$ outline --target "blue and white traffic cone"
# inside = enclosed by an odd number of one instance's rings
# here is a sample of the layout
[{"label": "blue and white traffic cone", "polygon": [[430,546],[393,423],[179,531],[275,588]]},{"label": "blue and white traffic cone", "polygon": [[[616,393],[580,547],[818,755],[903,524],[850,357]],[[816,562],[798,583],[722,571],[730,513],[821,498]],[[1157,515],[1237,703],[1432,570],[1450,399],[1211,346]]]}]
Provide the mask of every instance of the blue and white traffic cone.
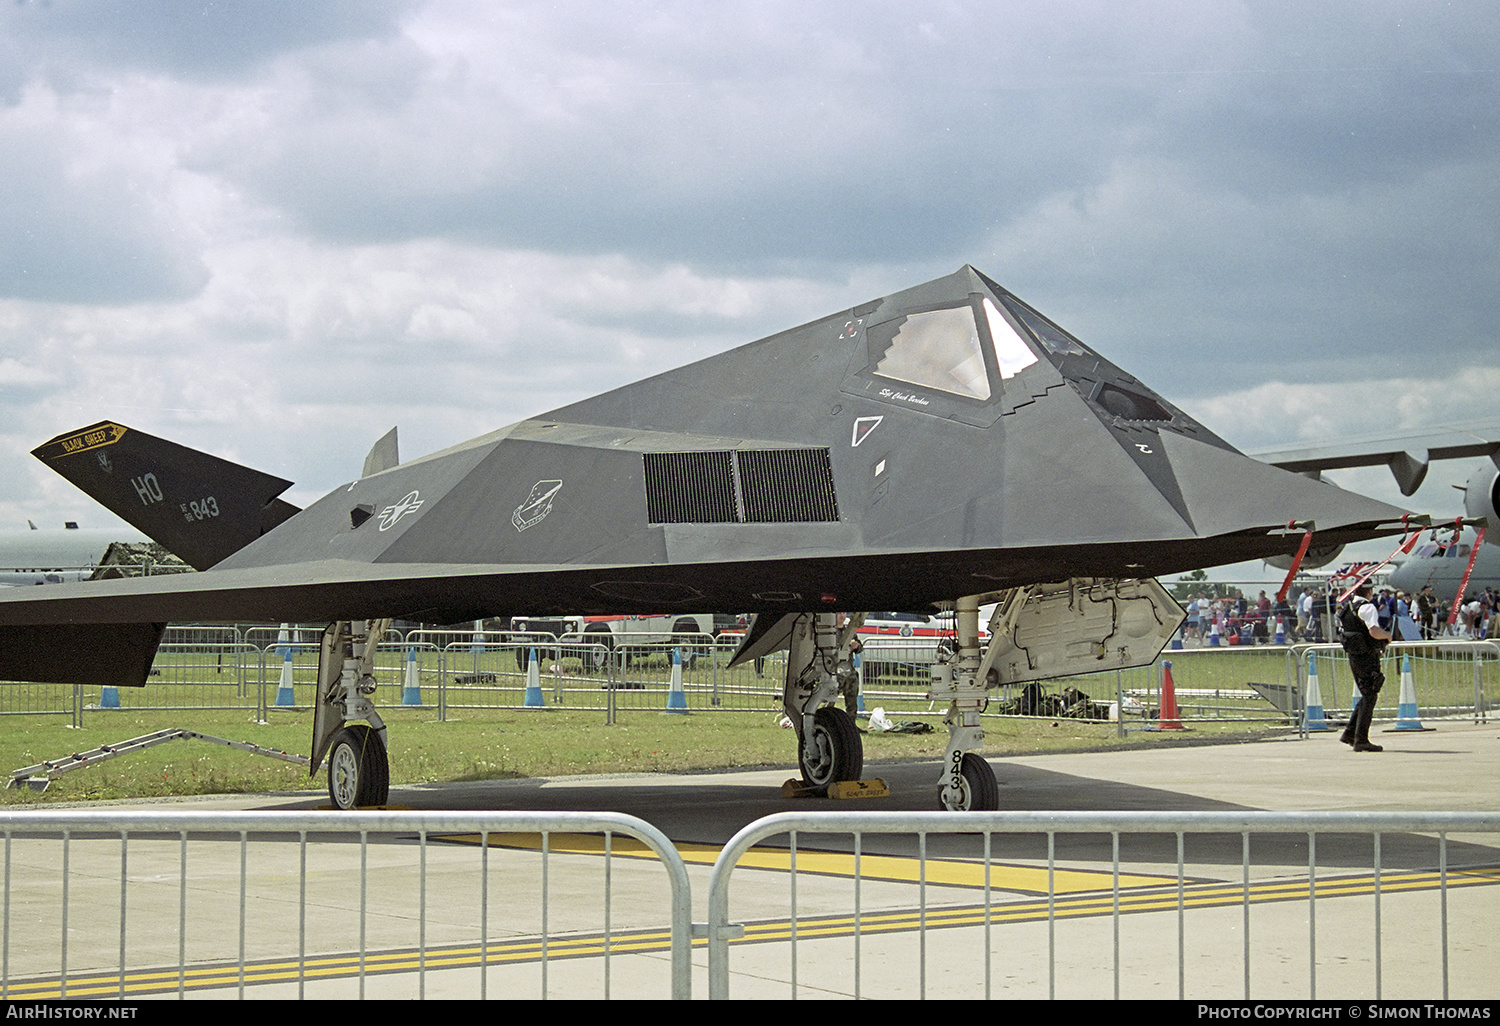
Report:
[{"label": "blue and white traffic cone", "polygon": [[119,694],[117,686],[107,685],[101,686],[100,695],[99,708],[104,709],[116,709],[120,708]]},{"label": "blue and white traffic cone", "polygon": [[1392,730],[1399,731],[1421,731],[1425,730],[1420,721],[1412,677],[1409,655],[1402,654],[1401,688],[1398,705],[1398,719]]},{"label": "blue and white traffic cone", "polygon": [[1208,639],[1208,645],[1211,647],[1217,647],[1221,644],[1217,620],[1211,624]]},{"label": "blue and white traffic cone", "polygon": [[408,651],[408,657],[402,699],[402,706],[422,706],[422,700],[420,692],[419,673],[415,647],[410,647]]},{"label": "blue and white traffic cone", "polygon": [[1283,618],[1278,615],[1276,619],[1276,624],[1274,638],[1274,643],[1278,645],[1284,645],[1286,641],[1285,627]]},{"label": "blue and white traffic cone", "polygon": [[671,674],[667,699],[666,712],[684,713],[688,712],[682,676],[681,652],[680,648],[672,648]]},{"label": "blue and white traffic cone", "polygon": [[278,656],[284,659],[290,651],[289,623],[282,622],[278,631],[277,644],[276,648]]},{"label": "blue and white traffic cone", "polygon": [[1308,668],[1305,715],[1306,721],[1305,729],[1310,732],[1315,731],[1326,731],[1331,729],[1327,721],[1321,693],[1315,654],[1310,652],[1308,656]]},{"label": "blue and white traffic cone", "polygon": [[534,647],[529,650],[529,656],[527,668],[527,685],[523,705],[527,707],[541,708],[545,705],[540,685],[539,672],[539,660],[537,651]]},{"label": "blue and white traffic cone", "polygon": [[295,703],[293,684],[293,664],[291,647],[287,645],[284,649],[283,664],[275,703],[275,707],[293,707]]}]

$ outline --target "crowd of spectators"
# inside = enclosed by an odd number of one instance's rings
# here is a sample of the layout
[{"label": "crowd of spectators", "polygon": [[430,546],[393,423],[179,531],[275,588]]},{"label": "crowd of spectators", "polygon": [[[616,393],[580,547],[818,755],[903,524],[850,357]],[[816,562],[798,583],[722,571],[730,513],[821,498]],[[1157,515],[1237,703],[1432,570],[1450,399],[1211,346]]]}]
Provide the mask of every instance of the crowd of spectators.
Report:
[{"label": "crowd of spectators", "polygon": [[[1183,602],[1188,614],[1182,630],[1184,641],[1204,642],[1215,633],[1223,644],[1262,644],[1274,642],[1279,631],[1286,641],[1321,643],[1338,641],[1334,620],[1339,590],[1310,584],[1280,603],[1262,589],[1254,600],[1241,589],[1230,587],[1221,595],[1204,590]],[[1500,605],[1500,595],[1490,588],[1466,594],[1451,629],[1448,624],[1451,608],[1449,602],[1437,596],[1429,586],[1413,597],[1385,587],[1373,597],[1381,626],[1402,640],[1428,640],[1446,635],[1473,638],[1494,638],[1500,635],[1500,616],[1494,615]]]}]

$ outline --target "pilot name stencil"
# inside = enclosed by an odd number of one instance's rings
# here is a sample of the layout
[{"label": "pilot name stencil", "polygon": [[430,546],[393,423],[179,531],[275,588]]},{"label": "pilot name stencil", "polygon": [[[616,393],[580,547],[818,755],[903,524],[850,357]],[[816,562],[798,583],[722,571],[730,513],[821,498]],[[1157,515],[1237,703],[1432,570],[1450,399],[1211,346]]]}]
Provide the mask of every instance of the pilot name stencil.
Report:
[{"label": "pilot name stencil", "polygon": [[895,390],[888,388],[883,388],[878,392],[879,397],[910,403],[915,405],[926,406],[930,404],[928,399],[909,393]]}]

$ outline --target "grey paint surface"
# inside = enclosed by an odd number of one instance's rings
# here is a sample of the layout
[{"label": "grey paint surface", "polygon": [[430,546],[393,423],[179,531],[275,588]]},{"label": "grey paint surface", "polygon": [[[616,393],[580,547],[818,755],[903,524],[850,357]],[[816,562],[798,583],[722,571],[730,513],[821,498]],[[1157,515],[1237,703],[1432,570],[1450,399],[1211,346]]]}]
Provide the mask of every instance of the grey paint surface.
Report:
[{"label": "grey paint surface", "polygon": [[[512,426],[482,439],[351,482],[283,522],[263,515],[260,535],[191,580],[106,582],[52,588],[45,597],[0,596],[0,676],[48,676],[49,653],[27,639],[30,625],[154,624],[206,618],[319,621],[390,616],[446,623],[509,613],[917,609],[970,594],[1078,576],[1145,577],[1294,551],[1300,536],[1284,532],[1290,521],[1315,521],[1319,544],[1347,543],[1392,532],[1401,510],[1252,460],[970,267],[956,273]],[[643,464],[650,454],[734,452],[741,473],[755,451],[826,450],[838,515],[792,517],[793,523],[653,523]],[[943,309],[973,313],[973,387],[983,398],[882,373],[895,332]],[[172,446],[180,477],[207,495],[217,474],[236,473],[264,492],[268,477],[206,456],[201,466]],[[75,480],[97,472],[98,452],[45,457],[53,441],[37,452]],[[60,653],[53,679],[98,679],[110,666],[70,666]],[[257,522],[253,502],[232,508],[239,525]],[[142,662],[137,652],[114,675],[126,684]],[[217,528],[184,515],[178,533]],[[185,509],[184,496],[165,494],[160,505]],[[777,479],[767,487],[793,493],[799,485]],[[130,488],[122,501],[152,505]],[[149,471],[154,449],[132,465]],[[736,495],[749,502],[745,476]]]}]

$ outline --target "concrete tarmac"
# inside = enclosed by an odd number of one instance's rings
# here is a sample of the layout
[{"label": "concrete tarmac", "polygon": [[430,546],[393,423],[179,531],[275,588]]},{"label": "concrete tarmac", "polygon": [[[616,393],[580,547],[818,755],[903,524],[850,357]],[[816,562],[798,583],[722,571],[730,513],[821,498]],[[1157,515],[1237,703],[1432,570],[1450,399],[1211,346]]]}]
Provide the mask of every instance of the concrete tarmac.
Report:
[{"label": "concrete tarmac", "polygon": [[[1374,849],[1369,836],[1317,837],[1317,902],[1308,901],[1308,839],[1301,835],[1254,836],[1247,884],[1240,836],[1188,836],[1183,849],[1185,910],[1179,919],[1175,837],[1122,838],[1121,917],[1115,925],[1110,838],[1057,837],[1054,869],[1070,871],[1049,923],[1037,882],[1047,867],[1045,838],[995,835],[987,929],[979,837],[929,836],[927,884],[917,885],[914,838],[865,837],[857,906],[866,917],[856,938],[849,917],[856,899],[848,835],[801,838],[795,884],[781,852],[735,876],[733,913],[755,940],[731,948],[733,997],[797,996],[915,997],[1070,997],[1244,998],[1266,997],[1441,998],[1445,956],[1450,997],[1500,997],[1491,967],[1500,951],[1500,836],[1451,836],[1446,847],[1447,897],[1437,888],[1438,842],[1430,836],[1382,836],[1379,904],[1374,898]],[[493,997],[656,997],[667,995],[667,954],[659,939],[669,895],[658,863],[628,854],[607,861],[583,840],[557,836],[544,866],[531,838],[509,838],[486,854],[469,842],[429,843],[423,856],[414,837],[373,839],[366,848],[365,976],[360,980],[359,845],[348,840],[308,846],[306,932],[298,933],[299,846],[283,837],[249,843],[243,935],[252,997],[473,997],[480,994],[481,903],[492,950],[484,986]],[[992,759],[1005,810],[1494,811],[1500,796],[1500,727],[1431,721],[1427,732],[1378,733],[1385,753],[1353,753],[1330,734],[1257,743]],[[782,799],[779,788],[792,770],[479,782],[394,788],[391,803],[415,810],[619,811],[640,817],[665,832],[690,861],[695,921],[704,921],[709,867],[715,850],[749,822],[778,811],[933,810],[939,765],[929,762],[866,766],[891,786],[890,798],[846,802]],[[127,975],[127,996],[176,995],[179,922],[187,926],[188,998],[239,994],[240,841],[195,838],[189,843],[189,885],[179,886],[180,842],[139,839],[129,844],[127,963],[160,968],[160,976]],[[70,993],[115,994],[119,967],[119,837],[69,842],[67,953]],[[56,991],[62,946],[60,841],[15,839],[6,956],[11,997]],[[173,801],[172,808],[313,809],[325,800],[301,794]],[[706,952],[695,949],[694,997],[707,996]],[[607,886],[613,953],[598,955]],[[411,951],[426,936],[426,967]],[[425,889],[416,871],[426,857]]]}]

